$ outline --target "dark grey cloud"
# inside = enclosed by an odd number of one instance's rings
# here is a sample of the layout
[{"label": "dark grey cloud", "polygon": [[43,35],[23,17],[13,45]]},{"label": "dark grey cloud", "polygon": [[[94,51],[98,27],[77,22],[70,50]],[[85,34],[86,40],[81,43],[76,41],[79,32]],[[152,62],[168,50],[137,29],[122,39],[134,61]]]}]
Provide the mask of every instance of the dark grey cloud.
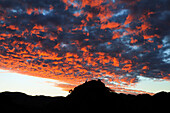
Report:
[{"label": "dark grey cloud", "polygon": [[47,0],[21,0],[17,1],[11,0],[1,0],[0,3],[1,8],[0,9],[0,45],[1,61],[2,67],[9,68],[16,70],[18,69],[25,72],[36,73],[43,77],[48,75],[48,78],[53,78],[61,80],[71,81],[74,80],[79,82],[88,78],[100,78],[106,81],[112,80],[117,83],[128,84],[138,82],[138,77],[141,75],[147,77],[154,78],[169,79],[170,55],[169,53],[170,49],[170,42],[169,38],[170,28],[169,24],[170,15],[169,0],[157,0],[153,1],[143,0],[118,0],[114,3],[108,0],[109,1],[103,3],[95,2],[91,4],[87,2],[80,1],[68,2],[60,0],[55,0],[51,1]]}]

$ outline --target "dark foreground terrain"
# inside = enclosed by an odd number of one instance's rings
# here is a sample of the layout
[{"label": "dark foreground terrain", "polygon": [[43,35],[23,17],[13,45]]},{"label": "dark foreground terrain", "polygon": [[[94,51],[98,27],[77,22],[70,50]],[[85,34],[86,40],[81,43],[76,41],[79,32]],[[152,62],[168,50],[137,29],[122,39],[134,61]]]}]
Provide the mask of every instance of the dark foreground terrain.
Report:
[{"label": "dark foreground terrain", "polygon": [[74,113],[88,113],[105,112],[103,113],[112,112],[114,113],[117,112],[165,112],[169,111],[170,103],[169,105],[170,99],[170,93],[165,92],[161,92],[151,96],[147,94],[139,95],[136,96],[134,95],[118,94],[114,92],[111,92],[109,88],[105,87],[104,83],[103,83],[99,80],[92,80],[76,87],[67,97],[57,97],[35,96],[30,96],[23,93],[15,92],[6,92],[0,93],[0,109],[2,113],[35,113],[69,113],[67,112]]}]

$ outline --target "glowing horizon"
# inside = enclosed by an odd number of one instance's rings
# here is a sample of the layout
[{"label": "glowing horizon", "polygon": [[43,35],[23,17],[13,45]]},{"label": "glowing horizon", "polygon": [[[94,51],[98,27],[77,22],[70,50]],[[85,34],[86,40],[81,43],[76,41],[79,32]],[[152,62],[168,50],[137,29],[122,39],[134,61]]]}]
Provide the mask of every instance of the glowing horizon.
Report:
[{"label": "glowing horizon", "polygon": [[[69,94],[69,90],[77,86],[72,87],[68,87],[67,91],[63,91],[65,90],[61,88],[64,86],[62,85],[66,85],[68,84],[59,81],[50,79],[37,77],[31,76],[26,75],[17,73],[16,72],[12,72],[8,70],[4,70],[0,69],[0,92],[6,92],[4,91],[15,92],[20,92],[24,93],[28,95],[33,95],[33,96],[37,95],[52,96],[52,97],[57,96],[66,96]],[[119,93],[126,93],[133,94],[137,93],[134,91],[138,91],[138,93],[148,93],[152,94],[162,91],[170,92],[170,87],[167,86],[170,86],[170,82],[165,81],[159,82],[161,81],[155,81],[151,79],[147,78],[141,77],[141,82],[140,82],[134,86],[123,88],[125,89],[112,89]],[[62,87],[60,87],[61,85]],[[164,86],[161,86],[162,85]]]},{"label": "glowing horizon", "polygon": [[30,95],[36,95],[53,96],[67,96],[69,93],[61,88],[54,86],[55,83],[62,83],[60,82],[59,81],[45,78],[35,77],[22,74],[16,73],[17,72],[12,72],[8,70],[4,70],[0,69],[0,92],[6,92],[4,91],[15,92],[21,92]]}]

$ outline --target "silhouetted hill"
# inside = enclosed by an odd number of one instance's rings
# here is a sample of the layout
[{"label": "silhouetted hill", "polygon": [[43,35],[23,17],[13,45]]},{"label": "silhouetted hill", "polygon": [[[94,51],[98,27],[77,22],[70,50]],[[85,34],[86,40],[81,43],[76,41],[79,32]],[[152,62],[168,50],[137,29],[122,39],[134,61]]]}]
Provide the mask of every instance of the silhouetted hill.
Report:
[{"label": "silhouetted hill", "polygon": [[86,82],[83,84],[76,87],[75,87],[73,91],[71,91],[71,95],[70,93],[67,97],[72,98],[82,98],[91,97],[96,98],[96,97],[100,98],[100,97],[108,95],[110,93],[110,89],[106,87],[104,83],[103,83],[99,80],[90,80],[92,81]]},{"label": "silhouetted hill", "polygon": [[160,92],[152,96],[151,96],[147,94],[141,94],[136,96],[134,95],[118,94],[114,92],[113,92],[108,88],[99,80],[92,80],[76,87],[74,89],[67,97],[57,97],[35,96],[30,96],[23,93],[15,92],[4,92],[0,93],[0,105],[1,111],[8,113],[14,112],[19,113],[65,113],[72,112],[76,113],[103,112],[111,112],[109,111],[116,112],[148,112],[159,111],[163,112],[166,110],[168,110],[169,106],[168,102],[170,101],[170,93],[164,92]]}]

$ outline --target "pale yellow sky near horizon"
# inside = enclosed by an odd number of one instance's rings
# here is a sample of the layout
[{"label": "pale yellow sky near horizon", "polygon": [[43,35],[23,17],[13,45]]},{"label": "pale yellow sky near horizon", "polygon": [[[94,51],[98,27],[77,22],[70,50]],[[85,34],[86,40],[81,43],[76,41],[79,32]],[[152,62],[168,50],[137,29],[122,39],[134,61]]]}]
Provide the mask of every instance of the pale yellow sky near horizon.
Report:
[{"label": "pale yellow sky near horizon", "polygon": [[54,96],[67,96],[68,94],[68,92],[67,91],[63,91],[62,88],[56,87],[55,88],[54,83],[59,83],[59,81],[45,78],[35,77],[21,74],[13,72],[7,71],[9,70],[4,70],[0,69],[0,92],[8,91],[13,92],[21,92],[25,93],[29,95],[37,95]]},{"label": "pale yellow sky near horizon", "polygon": [[[0,92],[8,91],[13,92],[21,92],[25,93],[29,95],[36,95],[55,96],[66,96],[70,93],[61,89],[63,88],[56,87],[56,85],[54,84],[62,83],[62,82],[55,80],[44,78],[30,76],[17,73],[9,71],[10,70],[4,70],[0,69]],[[134,88],[134,86],[128,87],[128,89],[139,90],[145,91],[147,92],[156,93],[161,91],[165,91],[170,92],[170,81],[161,80],[161,81],[151,79],[149,78],[141,77],[138,79],[142,80],[136,84]]]}]

